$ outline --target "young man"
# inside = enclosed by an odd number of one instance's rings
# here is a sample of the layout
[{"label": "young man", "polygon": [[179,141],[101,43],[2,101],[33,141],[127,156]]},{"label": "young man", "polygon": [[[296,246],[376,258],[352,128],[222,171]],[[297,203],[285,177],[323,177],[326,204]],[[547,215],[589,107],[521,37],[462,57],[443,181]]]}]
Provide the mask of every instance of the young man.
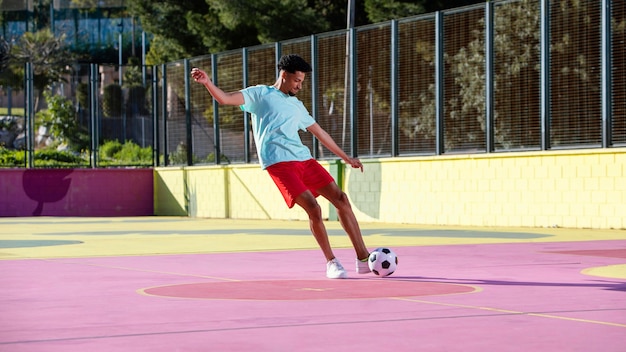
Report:
[{"label": "young man", "polygon": [[284,55],[278,62],[279,76],[272,86],[259,85],[232,92],[225,92],[216,86],[209,78],[206,72],[197,68],[192,68],[191,75],[196,82],[204,85],[212,96],[219,104],[239,106],[244,111],[251,113],[253,132],[261,167],[267,171],[281,192],[290,209],[297,203],[308,213],[310,228],[327,261],[327,278],[347,278],[347,273],[333,253],[322,217],[321,208],[316,199],[319,194],[329,200],[336,208],[340,223],[349,236],[356,253],[356,273],[370,273],[367,261],[369,253],[364,243],[360,229],[346,194],[342,192],[330,174],[313,158],[309,149],[301,141],[297,130],[308,130],[327,148],[354,168],[360,168],[363,172],[363,166],[357,158],[351,158],[341,149],[327,132],[319,126],[300,100],[295,97],[302,87],[306,74],[312,71],[311,67],[300,55]]}]

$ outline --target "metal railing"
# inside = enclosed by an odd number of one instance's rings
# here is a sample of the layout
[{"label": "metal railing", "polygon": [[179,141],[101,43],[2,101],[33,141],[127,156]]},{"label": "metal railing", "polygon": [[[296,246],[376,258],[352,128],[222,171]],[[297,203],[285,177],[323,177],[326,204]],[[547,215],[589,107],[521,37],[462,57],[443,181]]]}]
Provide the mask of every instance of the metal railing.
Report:
[{"label": "metal railing", "polygon": [[[557,1],[499,1],[340,31],[319,34],[262,46],[246,48],[168,63],[160,70],[167,73],[167,94],[167,118],[163,117],[160,145],[171,155],[179,156],[182,150],[187,157],[165,158],[165,164],[187,164],[231,162],[256,162],[255,149],[246,115],[235,107],[216,105],[204,88],[187,79],[190,67],[200,67],[211,73],[218,86],[229,92],[249,85],[274,83],[276,75],[275,63],[282,54],[297,53],[312,63],[313,71],[299,95],[311,113],[339,144],[353,155],[365,158],[577,148],[603,148],[626,145],[626,61],[625,34],[626,10],[624,2],[587,0],[560,6]],[[302,138],[320,159],[335,157],[306,133]],[[352,45],[346,50],[346,35]]]},{"label": "metal railing", "polygon": [[[191,67],[200,67],[209,72],[217,85],[226,91],[238,90],[250,85],[273,83],[276,77],[276,63],[281,54],[298,53],[312,64],[313,72],[307,79],[299,97],[315,118],[349,154],[363,158],[543,150],[571,148],[608,148],[626,145],[626,3],[622,1],[592,0],[561,2],[546,0],[508,0],[467,7],[279,42],[191,58],[148,68],[147,124],[141,131],[151,131],[147,144],[153,148],[153,165],[183,165],[258,162],[248,117],[236,107],[216,105],[204,87],[188,78]],[[306,133],[301,136],[319,160],[335,157]],[[98,166],[98,144],[93,144],[91,167]],[[91,113],[90,122],[93,127],[102,122],[102,113]],[[102,140],[102,130],[92,129],[91,140]],[[92,102],[103,98],[94,89],[92,84]]]}]

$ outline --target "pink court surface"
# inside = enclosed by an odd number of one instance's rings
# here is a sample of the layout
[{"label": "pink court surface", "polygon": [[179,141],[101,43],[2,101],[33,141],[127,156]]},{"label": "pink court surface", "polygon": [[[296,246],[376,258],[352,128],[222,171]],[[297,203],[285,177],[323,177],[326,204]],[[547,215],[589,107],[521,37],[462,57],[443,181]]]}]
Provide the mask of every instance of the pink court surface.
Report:
[{"label": "pink court surface", "polygon": [[335,254],[350,272],[348,280],[326,280],[324,260],[305,222],[218,220],[160,217],[110,218],[0,218],[0,351],[14,352],[185,351],[540,351],[626,351],[626,230],[581,230],[542,228],[461,228],[371,223],[361,225],[368,248],[391,247],[399,257],[398,271],[386,278],[354,274],[354,254],[347,237],[336,222],[327,223]]}]

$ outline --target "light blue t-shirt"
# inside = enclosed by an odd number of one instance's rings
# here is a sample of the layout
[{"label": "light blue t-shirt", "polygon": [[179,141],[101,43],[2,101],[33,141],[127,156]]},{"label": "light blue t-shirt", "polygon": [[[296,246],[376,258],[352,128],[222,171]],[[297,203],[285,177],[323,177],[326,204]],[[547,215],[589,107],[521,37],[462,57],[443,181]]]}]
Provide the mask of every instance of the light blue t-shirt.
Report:
[{"label": "light blue t-shirt", "polygon": [[302,142],[298,133],[299,130],[305,130],[316,122],[299,99],[285,94],[274,86],[256,85],[241,90],[245,101],[244,105],[240,106],[241,110],[251,113],[252,126],[258,155],[262,169],[264,169],[273,164],[288,161],[304,161],[312,158],[310,150]]}]

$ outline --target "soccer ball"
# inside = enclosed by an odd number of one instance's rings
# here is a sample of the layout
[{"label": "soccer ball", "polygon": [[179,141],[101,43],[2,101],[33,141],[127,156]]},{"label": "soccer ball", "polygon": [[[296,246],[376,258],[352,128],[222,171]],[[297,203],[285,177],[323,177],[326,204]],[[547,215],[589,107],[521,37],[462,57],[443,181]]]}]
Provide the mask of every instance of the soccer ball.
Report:
[{"label": "soccer ball", "polygon": [[398,259],[396,254],[391,249],[387,248],[378,248],[369,254],[368,265],[371,271],[375,274],[382,277],[388,276],[394,273],[397,267]]}]

